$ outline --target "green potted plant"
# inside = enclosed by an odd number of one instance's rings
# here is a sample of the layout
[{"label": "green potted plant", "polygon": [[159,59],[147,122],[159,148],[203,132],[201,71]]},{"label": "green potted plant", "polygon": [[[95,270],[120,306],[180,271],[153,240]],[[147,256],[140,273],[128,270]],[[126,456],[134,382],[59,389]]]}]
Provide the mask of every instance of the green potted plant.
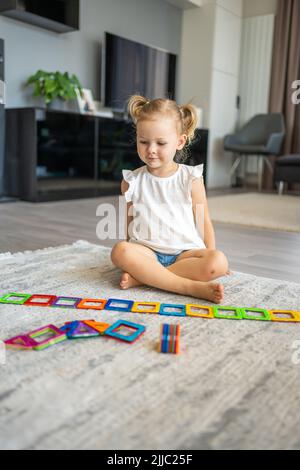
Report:
[{"label": "green potted plant", "polygon": [[62,73],[58,71],[54,72],[47,72],[43,70],[38,70],[35,74],[30,76],[26,82],[26,86],[33,85],[33,97],[42,97],[46,105],[47,106],[57,98],[64,101],[73,100],[77,98],[77,92],[83,97],[82,86],[77,76],[73,74],[70,76],[68,72]]}]

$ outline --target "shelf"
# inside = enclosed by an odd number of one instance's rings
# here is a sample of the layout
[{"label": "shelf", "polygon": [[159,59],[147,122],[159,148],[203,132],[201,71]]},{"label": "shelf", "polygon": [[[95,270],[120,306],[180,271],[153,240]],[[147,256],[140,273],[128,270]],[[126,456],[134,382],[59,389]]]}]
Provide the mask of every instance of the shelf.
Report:
[{"label": "shelf", "polygon": [[[45,2],[33,2],[26,0],[0,0],[0,14],[23,22],[49,30],[58,33],[64,33],[74,31],[79,29],[79,0],[65,0],[63,1],[51,0],[51,6],[49,7],[45,6]],[[64,21],[60,21],[61,17]]]}]

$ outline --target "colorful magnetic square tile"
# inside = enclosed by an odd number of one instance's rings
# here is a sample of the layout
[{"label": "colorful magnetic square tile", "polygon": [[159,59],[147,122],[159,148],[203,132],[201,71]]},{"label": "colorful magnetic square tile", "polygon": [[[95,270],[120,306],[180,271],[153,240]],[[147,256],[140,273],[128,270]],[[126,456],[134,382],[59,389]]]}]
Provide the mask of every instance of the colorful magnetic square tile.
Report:
[{"label": "colorful magnetic square tile", "polygon": [[[67,335],[55,326],[53,325],[48,325],[30,332],[27,336],[35,342],[33,349],[38,350],[46,349],[50,346],[58,343],[67,339]],[[37,341],[38,338],[45,335],[49,335],[50,334],[51,336],[41,341]]]},{"label": "colorful magnetic square tile", "polygon": [[[140,335],[144,333],[145,329],[146,328],[142,325],[134,323],[124,320],[118,320],[105,331],[105,335],[112,337],[116,339],[130,343],[134,342]],[[132,333],[131,335],[123,335],[117,330],[121,328],[122,327],[126,327],[134,331]]]},{"label": "colorful magnetic square tile", "polygon": [[[0,303],[13,304],[19,305],[24,304],[25,301],[31,297],[31,294],[19,293],[12,292],[7,294],[6,294],[0,298]],[[13,300],[13,298],[16,298],[20,300]]]},{"label": "colorful magnetic square tile", "polygon": [[137,313],[158,313],[160,308],[160,303],[158,302],[145,302],[137,301],[133,303],[133,305],[131,311]]},{"label": "colorful magnetic square tile", "polygon": [[[182,304],[168,304],[162,303],[160,306],[159,314],[161,315],[174,316],[186,316],[186,306]],[[174,311],[174,309],[180,310],[178,312]],[[173,311],[171,310],[170,312],[170,309],[173,309]],[[169,312],[168,310],[169,308]]]},{"label": "colorful magnetic square tile", "polygon": [[[96,299],[88,298],[84,298],[77,304],[77,308],[80,309],[90,309],[101,310],[104,308],[107,301],[108,300],[102,299]],[[90,305],[93,304],[95,305]]]},{"label": "colorful magnetic square tile", "polygon": [[283,310],[277,309],[275,310],[269,310],[270,317],[272,321],[279,322],[300,322],[300,312],[288,310]]},{"label": "colorful magnetic square tile", "polygon": [[64,308],[77,308],[78,303],[82,300],[81,298],[71,297],[58,296],[51,304],[51,307]]},{"label": "colorful magnetic square tile", "polygon": [[187,304],[186,307],[186,315],[188,316],[192,316],[206,318],[214,318],[213,310],[212,307],[199,305],[200,304]]},{"label": "colorful magnetic square tile", "polygon": [[[24,302],[24,305],[41,306],[49,306],[55,301],[56,297],[55,295],[45,295],[33,294],[31,297]],[[44,299],[39,301],[38,299]]]},{"label": "colorful magnetic square tile", "polygon": [[[214,318],[228,319],[237,320],[241,320],[242,318],[242,314],[239,308],[238,307],[222,306],[213,306],[212,309],[213,307]],[[228,313],[229,311],[234,312],[233,316]]]},{"label": "colorful magnetic square tile", "polygon": [[242,318],[244,319],[251,320],[266,321],[270,321],[271,319],[269,312],[265,309],[253,308],[240,308],[240,310],[242,314]]},{"label": "colorful magnetic square tile", "polygon": [[[105,310],[121,311],[130,312],[134,302],[130,300],[128,300],[109,298],[111,299],[108,299],[106,304],[105,305]],[[113,305],[113,304],[117,304],[118,305]]]}]

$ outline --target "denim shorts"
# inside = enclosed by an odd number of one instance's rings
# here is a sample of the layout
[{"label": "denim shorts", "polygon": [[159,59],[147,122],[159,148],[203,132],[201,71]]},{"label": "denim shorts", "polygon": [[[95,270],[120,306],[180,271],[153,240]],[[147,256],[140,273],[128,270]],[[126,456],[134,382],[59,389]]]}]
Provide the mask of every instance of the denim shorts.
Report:
[{"label": "denim shorts", "polygon": [[165,267],[167,267],[174,263],[175,262],[177,258],[182,252],[175,255],[171,254],[166,254],[154,251],[157,257],[157,260]]}]

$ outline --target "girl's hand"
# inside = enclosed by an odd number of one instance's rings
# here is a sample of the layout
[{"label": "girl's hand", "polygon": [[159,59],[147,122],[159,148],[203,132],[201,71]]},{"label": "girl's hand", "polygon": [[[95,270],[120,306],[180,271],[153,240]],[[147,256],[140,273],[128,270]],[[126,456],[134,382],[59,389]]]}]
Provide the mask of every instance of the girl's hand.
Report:
[{"label": "girl's hand", "polygon": [[231,275],[234,273],[228,269],[226,273],[227,276]]}]

